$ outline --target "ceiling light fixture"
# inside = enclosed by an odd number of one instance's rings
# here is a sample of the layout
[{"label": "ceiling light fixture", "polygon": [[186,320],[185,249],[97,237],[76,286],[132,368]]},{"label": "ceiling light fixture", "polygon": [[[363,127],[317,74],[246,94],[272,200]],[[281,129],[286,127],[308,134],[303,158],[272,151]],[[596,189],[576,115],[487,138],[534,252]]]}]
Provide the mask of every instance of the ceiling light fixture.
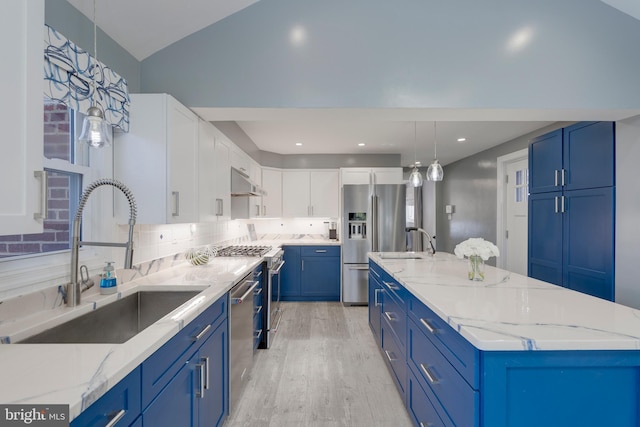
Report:
[{"label": "ceiling light fixture", "polygon": [[466,138],[462,137],[460,138],[458,138],[457,141],[460,142],[465,142],[466,140]]},{"label": "ceiling light fixture", "polygon": [[302,146],[303,144],[299,142],[294,144],[297,146]]},{"label": "ceiling light fixture", "polygon": [[412,187],[416,188],[421,187],[423,183],[423,179],[421,174],[419,171],[418,166],[416,149],[417,143],[417,125],[415,121],[414,124],[414,168],[411,173],[409,178],[409,182]]},{"label": "ceiling light fixture", "polygon": [[90,147],[99,148],[111,145],[111,130],[109,125],[104,119],[104,114],[102,109],[95,104],[96,88],[95,76],[98,68],[97,43],[96,4],[96,0],[93,1],[94,47],[94,56],[95,64],[91,64],[92,60],[89,56],[91,77],[92,92],[91,101],[91,105],[87,112],[83,122],[82,131],[78,141],[87,143]]},{"label": "ceiling light fixture", "polygon": [[361,147],[367,145],[364,143],[358,143],[358,147],[359,145]]},{"label": "ceiling light fixture", "polygon": [[433,181],[443,181],[443,171],[442,166],[438,163],[437,156],[437,138],[436,123],[434,120],[434,158],[433,162],[429,166],[426,175],[428,180]]}]

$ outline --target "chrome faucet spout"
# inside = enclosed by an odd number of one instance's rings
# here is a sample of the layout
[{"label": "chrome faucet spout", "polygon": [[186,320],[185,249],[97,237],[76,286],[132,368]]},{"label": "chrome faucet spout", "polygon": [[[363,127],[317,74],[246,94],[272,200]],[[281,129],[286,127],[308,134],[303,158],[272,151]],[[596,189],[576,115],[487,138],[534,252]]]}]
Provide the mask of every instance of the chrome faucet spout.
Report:
[{"label": "chrome faucet spout", "polygon": [[[81,298],[81,294],[80,283],[78,279],[78,259],[80,246],[97,246],[124,247],[126,250],[124,264],[124,268],[129,269],[132,267],[133,259],[133,230],[136,220],[137,212],[137,208],[135,200],[131,191],[125,184],[113,179],[99,179],[88,186],[84,191],[81,197],[73,223],[72,232],[71,264],[70,281],[67,285],[66,302],[68,306],[75,306],[80,304]],[[80,241],[80,233],[83,210],[92,191],[103,185],[110,185],[120,190],[126,197],[128,201],[130,210],[128,242],[124,243],[98,242],[86,242]]]},{"label": "chrome faucet spout", "polygon": [[435,239],[435,236],[432,237],[427,231],[421,228],[415,227],[407,227],[406,230],[407,232],[412,231],[417,231],[423,234],[427,237],[429,244],[431,248],[431,254],[434,255],[436,251],[433,243],[433,239]]}]

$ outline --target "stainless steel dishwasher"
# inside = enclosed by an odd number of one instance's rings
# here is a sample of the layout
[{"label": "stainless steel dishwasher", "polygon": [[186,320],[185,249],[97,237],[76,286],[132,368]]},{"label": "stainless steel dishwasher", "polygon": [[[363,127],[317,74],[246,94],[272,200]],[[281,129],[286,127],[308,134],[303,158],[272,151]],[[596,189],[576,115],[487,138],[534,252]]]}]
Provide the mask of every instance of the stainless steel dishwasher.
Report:
[{"label": "stainless steel dishwasher", "polygon": [[253,292],[259,282],[253,280],[253,273],[250,273],[231,289],[230,294],[231,307],[230,322],[230,385],[230,413],[234,410],[239,397],[246,382],[253,363],[254,354],[253,350],[254,328],[253,321],[254,317],[253,298]]}]

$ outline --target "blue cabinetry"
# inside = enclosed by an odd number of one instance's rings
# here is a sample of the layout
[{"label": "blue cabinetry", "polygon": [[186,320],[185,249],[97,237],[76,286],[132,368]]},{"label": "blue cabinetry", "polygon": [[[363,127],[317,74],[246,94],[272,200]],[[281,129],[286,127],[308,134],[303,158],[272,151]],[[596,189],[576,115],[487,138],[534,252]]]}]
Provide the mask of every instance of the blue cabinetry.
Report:
[{"label": "blue cabinetry", "polygon": [[[557,426],[637,426],[640,407],[640,355],[638,351],[572,351],[484,351],[476,348],[430,308],[409,293],[405,293],[406,323],[406,358],[402,367],[401,357],[393,357],[394,361],[389,361],[386,351],[401,353],[396,335],[388,324],[385,314],[384,302],[398,293],[389,289],[384,282],[400,286],[399,292],[408,292],[401,285],[388,280],[390,276],[376,264],[370,262],[370,289],[383,289],[377,293],[384,293],[381,325],[382,349],[389,344],[382,357],[386,359],[395,380],[405,372],[405,390],[404,395],[406,407],[416,426],[510,427]],[[375,304],[369,304],[370,318],[376,314]]]},{"label": "blue cabinetry", "polygon": [[221,425],[228,411],[228,322],[227,318],[228,298],[226,294],[186,327],[142,364],[143,425],[155,426],[189,426],[196,427]]},{"label": "blue cabinetry", "polygon": [[264,335],[263,327],[266,321],[265,316],[265,310],[262,308],[266,306],[266,296],[264,291],[265,287],[264,278],[264,271],[262,263],[261,265],[253,270],[253,280],[258,282],[258,284],[254,289],[253,303],[254,311],[254,317],[253,321],[254,331],[254,350],[257,350],[263,342],[266,346],[266,339]]},{"label": "blue cabinetry", "polygon": [[615,131],[613,122],[582,122],[539,137],[532,141],[529,150],[530,184],[529,217],[529,251],[528,276],[610,300],[614,299],[614,224],[615,190]]},{"label": "blue cabinetry", "polygon": [[384,290],[382,285],[380,282],[382,279],[382,270],[374,263],[370,262],[368,280],[368,312],[369,324],[375,339],[379,346],[382,346],[381,335],[381,329],[382,303],[384,295]]},{"label": "blue cabinetry", "polygon": [[281,283],[281,298],[285,301],[340,301],[340,246],[284,246],[284,253],[285,264],[282,270]]},{"label": "blue cabinetry", "polygon": [[101,397],[88,408],[75,418],[71,424],[72,427],[98,426],[103,426],[117,419],[117,425],[128,426],[132,424],[140,414],[141,408],[140,390],[141,384],[141,369],[138,367]]}]

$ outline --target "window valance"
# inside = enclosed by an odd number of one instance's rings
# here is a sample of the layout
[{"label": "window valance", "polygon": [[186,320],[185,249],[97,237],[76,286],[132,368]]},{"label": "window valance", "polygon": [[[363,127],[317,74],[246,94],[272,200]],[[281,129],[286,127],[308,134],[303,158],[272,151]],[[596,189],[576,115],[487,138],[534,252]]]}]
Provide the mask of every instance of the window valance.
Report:
[{"label": "window valance", "polygon": [[[84,112],[91,106],[92,99],[103,109],[106,122],[126,132],[129,130],[129,106],[130,102],[126,80],[108,67],[95,59],[87,52],[49,26],[45,25],[44,34],[44,76],[45,82],[44,95],[77,111]],[[95,95],[92,81],[95,75]]]}]

